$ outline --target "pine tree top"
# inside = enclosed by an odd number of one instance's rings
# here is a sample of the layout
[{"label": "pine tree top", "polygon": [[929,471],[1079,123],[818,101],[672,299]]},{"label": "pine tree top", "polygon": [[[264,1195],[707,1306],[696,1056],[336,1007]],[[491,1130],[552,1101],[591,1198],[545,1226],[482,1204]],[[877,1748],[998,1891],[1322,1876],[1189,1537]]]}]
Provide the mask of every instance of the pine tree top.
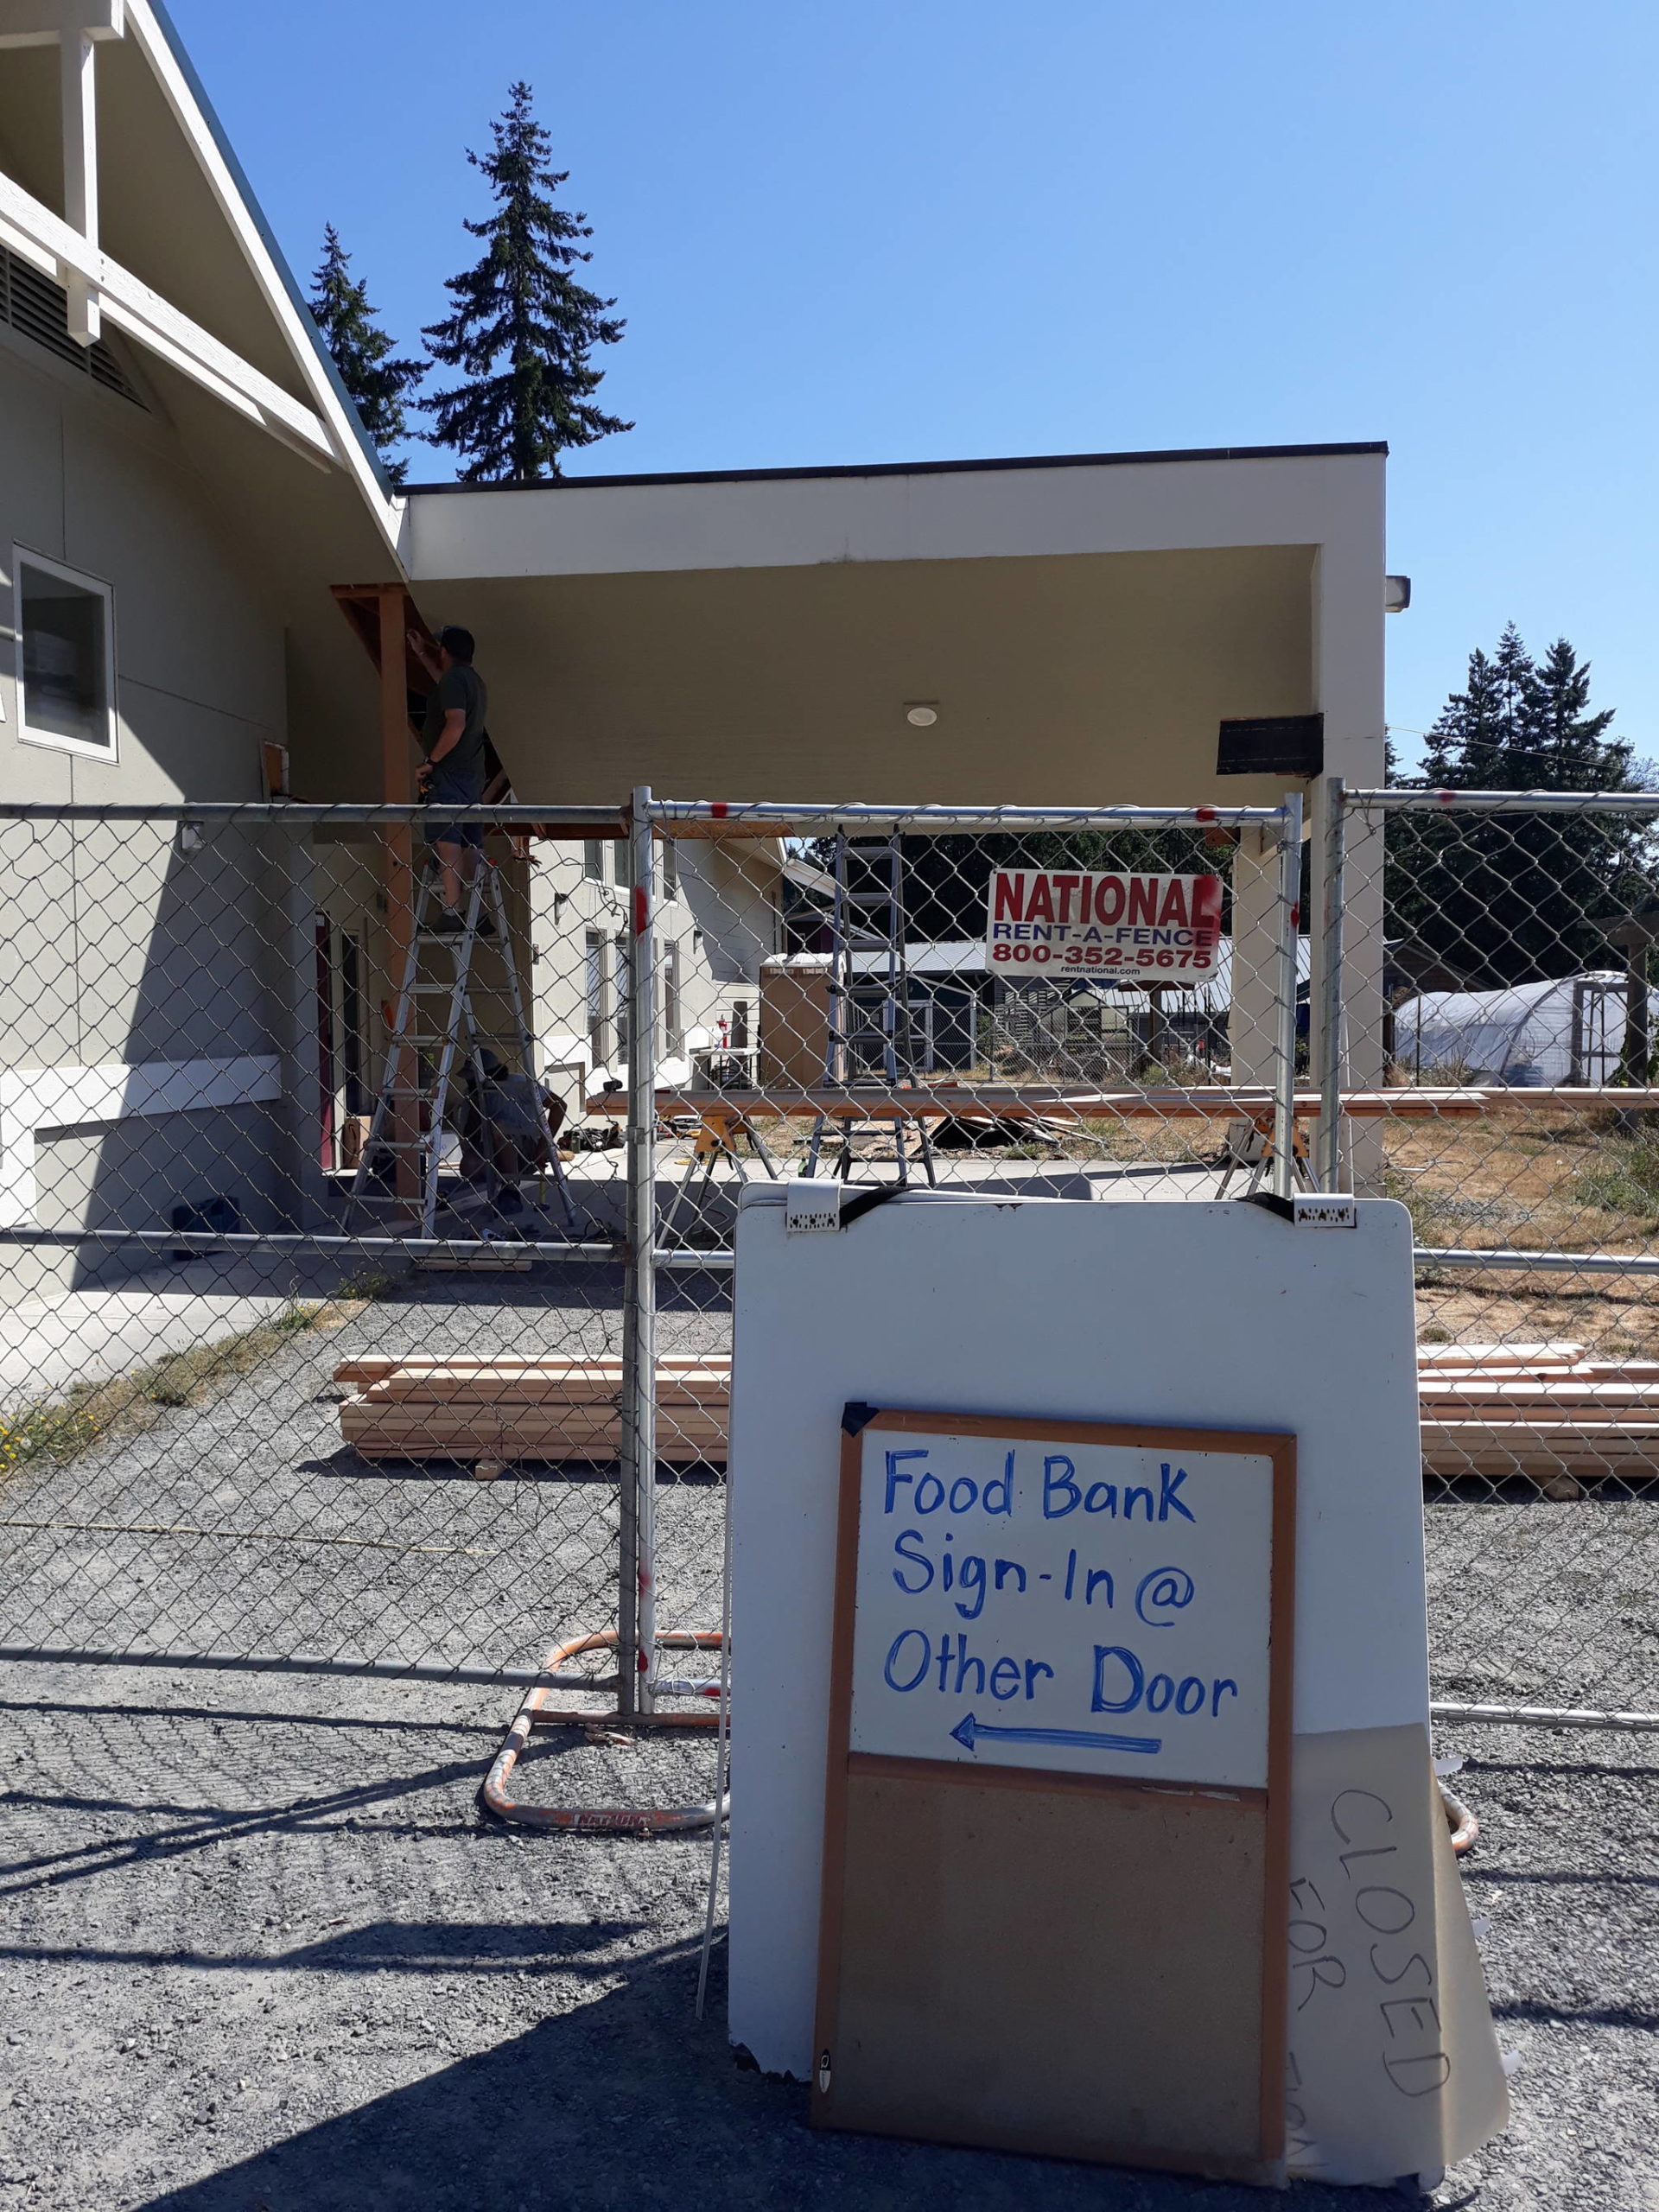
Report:
[{"label": "pine tree top", "polygon": [[1424,747],[1421,782],[1433,788],[1629,791],[1646,788],[1646,775],[1630,743],[1607,734],[1615,717],[1612,709],[1590,710],[1590,666],[1564,637],[1556,639],[1540,662],[1534,660],[1512,622],[1506,626],[1491,656],[1478,647],[1470,656],[1465,688],[1448,698]]},{"label": "pine tree top", "polygon": [[423,361],[394,358],[394,340],[377,325],[365,282],[350,277],[350,256],[343,247],[334,225],[325,224],[323,259],[314,275],[309,305],[313,318],[363,424],[394,482],[402,483],[407,464],[387,461],[386,449],[409,435],[405,409],[410,397],[428,372]]},{"label": "pine tree top", "polygon": [[592,404],[603,373],[589,363],[592,348],[620,341],[626,324],[607,312],[616,303],[582,286],[573,272],[592,256],[579,242],[593,235],[585,216],[556,204],[555,195],[569,176],[550,167],[551,137],[533,115],[531,86],[521,79],[510,88],[510,106],[492,125],[493,149],[467,156],[488,182],[498,205],[494,214],[464,226],[486,249],[475,265],[447,281],[454,311],[423,333],[434,358],[467,379],[418,403],[435,418],[429,440],[468,456],[462,480],[535,482],[559,475],[559,453],[634,427]]}]

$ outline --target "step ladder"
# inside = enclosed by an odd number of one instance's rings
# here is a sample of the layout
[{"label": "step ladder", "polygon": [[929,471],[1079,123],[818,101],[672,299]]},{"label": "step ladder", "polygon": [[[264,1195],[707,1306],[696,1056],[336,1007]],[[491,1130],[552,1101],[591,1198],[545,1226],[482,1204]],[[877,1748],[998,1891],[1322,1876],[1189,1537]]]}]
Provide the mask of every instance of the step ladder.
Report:
[{"label": "step ladder", "polygon": [[[467,895],[461,930],[443,932],[429,925],[437,899],[435,873],[423,870],[419,880],[410,940],[393,1014],[383,1077],[351,1188],[346,1213],[348,1232],[361,1207],[375,1197],[381,1160],[390,1154],[396,1172],[399,1154],[413,1152],[418,1172],[419,1236],[435,1238],[445,1117],[463,1071],[469,1064],[475,1084],[483,1081],[483,1056],[488,1049],[537,1082],[534,1041],[527,1020],[499,870],[480,855]],[[579,1237],[584,1226],[550,1132],[550,1173],[569,1234]],[[492,1035],[480,1024],[474,995],[505,997],[511,1013],[512,1036]],[[486,984],[478,975],[480,955],[486,951],[501,963],[501,982]],[[386,1134],[398,1103],[408,1103],[404,1136]],[[448,975],[426,974],[423,963],[440,963],[447,955],[452,963]],[[426,1009],[438,1001],[439,1020],[426,1027]]]},{"label": "step ladder", "polygon": [[[824,1077],[825,1088],[878,1087],[892,1092],[917,1081],[915,1041],[909,1001],[902,837],[896,832],[883,840],[852,841],[838,831],[834,848],[831,963],[828,983],[828,1031]],[[911,1169],[906,1116],[891,1116],[898,1184],[907,1184]],[[851,1178],[853,1121],[838,1118],[835,1173],[843,1180]],[[920,1155],[929,1185],[938,1181],[926,1120],[916,1116]],[[809,1177],[816,1175],[827,1122],[820,1116],[815,1122],[804,1169]],[[856,966],[857,955],[873,956],[868,969]]]}]

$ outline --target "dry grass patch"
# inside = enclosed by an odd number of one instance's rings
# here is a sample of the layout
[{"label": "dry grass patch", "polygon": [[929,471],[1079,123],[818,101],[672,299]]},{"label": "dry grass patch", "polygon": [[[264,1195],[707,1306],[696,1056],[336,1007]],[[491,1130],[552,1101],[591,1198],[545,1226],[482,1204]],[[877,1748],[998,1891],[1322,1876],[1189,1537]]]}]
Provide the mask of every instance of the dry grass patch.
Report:
[{"label": "dry grass patch", "polygon": [[67,1463],[113,1436],[135,1434],[154,1425],[168,1411],[203,1403],[221,1388],[263,1365],[300,1333],[342,1326],[369,1302],[360,1298],[313,1304],[294,1301],[272,1319],[251,1329],[167,1355],[152,1363],[102,1382],[73,1386],[60,1397],[0,1414],[0,1478],[36,1462]]}]

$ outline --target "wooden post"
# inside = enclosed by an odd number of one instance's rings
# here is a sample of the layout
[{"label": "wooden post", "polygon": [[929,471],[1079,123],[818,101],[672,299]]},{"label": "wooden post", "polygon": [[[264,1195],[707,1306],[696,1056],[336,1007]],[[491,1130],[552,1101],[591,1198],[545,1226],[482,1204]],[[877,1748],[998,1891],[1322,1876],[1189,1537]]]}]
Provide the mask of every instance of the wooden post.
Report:
[{"label": "wooden post", "polygon": [[[408,625],[405,588],[400,583],[383,585],[378,591],[379,694],[383,797],[387,803],[410,804],[414,798],[408,702],[406,631]],[[387,901],[385,977],[389,998],[394,1001],[400,988],[412,938],[416,890],[412,828],[389,824],[384,830],[384,873]],[[409,1046],[397,1057],[387,1126],[394,1164],[393,1192],[399,1204],[412,1204],[418,1194],[419,1109],[413,1092],[418,1081],[418,1051]]]}]

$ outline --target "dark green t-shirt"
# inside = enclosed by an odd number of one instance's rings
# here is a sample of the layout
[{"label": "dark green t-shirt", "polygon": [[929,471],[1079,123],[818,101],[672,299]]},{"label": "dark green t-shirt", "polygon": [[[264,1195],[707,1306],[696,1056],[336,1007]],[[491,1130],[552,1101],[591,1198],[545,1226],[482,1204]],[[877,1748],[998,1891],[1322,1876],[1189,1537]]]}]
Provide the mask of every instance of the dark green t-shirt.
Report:
[{"label": "dark green t-shirt", "polygon": [[443,672],[429,700],[423,731],[423,749],[429,757],[441,736],[447,715],[455,708],[463,710],[467,717],[461,737],[436,765],[442,773],[482,777],[484,768],[486,686],[472,665],[457,663]]}]

